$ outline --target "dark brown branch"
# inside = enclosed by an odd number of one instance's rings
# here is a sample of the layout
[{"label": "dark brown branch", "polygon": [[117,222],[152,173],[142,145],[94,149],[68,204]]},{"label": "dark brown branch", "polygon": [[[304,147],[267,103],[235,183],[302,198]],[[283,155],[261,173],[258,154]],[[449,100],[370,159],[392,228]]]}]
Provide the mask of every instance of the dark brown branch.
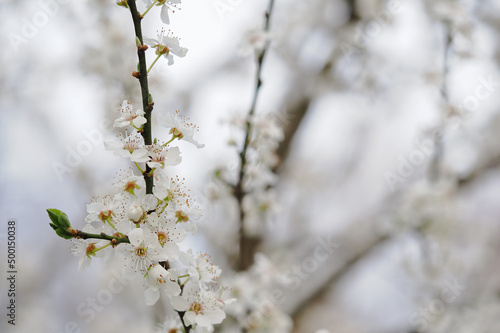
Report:
[{"label": "dark brown branch", "polygon": [[348,272],[358,263],[365,258],[376,248],[390,238],[390,235],[382,235],[374,240],[363,249],[356,254],[352,257],[338,270],[332,273],[325,283],[324,283],[304,300],[301,303],[296,309],[294,309],[291,315],[295,322],[303,312],[314,302],[322,296],[327,294],[328,290],[333,286]]},{"label": "dark brown branch", "polygon": [[[143,137],[146,145],[152,145],[152,135],[151,116],[154,104],[149,92],[146,60],[145,51],[147,48],[143,42],[141,23],[142,18],[141,14],[137,11],[136,2],[135,0],[127,0],[134,24],[135,34],[137,39],[140,43],[137,47],[137,52],[139,61],[138,72],[138,77],[136,72],[134,76],[138,78],[141,88],[142,100],[143,109],[145,113],[146,122],[143,127],[141,134]],[[146,169],[143,175],[146,183],[146,194],[152,194],[153,192],[154,179],[152,176],[151,169],[146,163]],[[191,328],[186,326],[183,319],[184,312],[177,311],[180,317],[185,333],[189,333]],[[167,267],[168,263],[166,262],[162,262],[162,267]]]},{"label": "dark brown branch", "polygon": [[461,177],[456,181],[460,187],[465,187],[472,183],[476,180],[480,178],[480,176],[489,171],[496,169],[500,167],[500,154],[496,154],[496,155],[476,168],[473,172],[467,175]]},{"label": "dark brown branch", "polygon": [[348,22],[353,23],[354,23],[358,22],[361,18],[359,14],[358,13],[357,7],[356,0],[347,0],[348,10],[348,18],[349,18]]},{"label": "dark brown branch", "polygon": [[[137,51],[139,62],[139,74],[138,79],[140,83],[141,89],[143,109],[145,113],[145,117],[147,121],[144,125],[141,134],[143,137],[146,145],[151,145],[152,143],[151,114],[153,109],[153,103],[150,99],[149,89],[148,84],[147,69],[145,51],[148,48],[143,45],[143,40],[141,24],[142,17],[141,16],[137,9],[135,0],[127,0],[133,20],[136,38],[139,40],[141,45],[137,45]],[[152,194],[153,184],[153,178],[150,174],[151,169],[146,164],[146,170],[143,176],[146,183],[146,194]]]},{"label": "dark brown branch", "polygon": [[[237,270],[242,271],[246,270],[253,264],[253,257],[256,247],[260,243],[260,239],[247,236],[244,227],[245,212],[243,206],[243,201],[246,194],[244,187],[244,181],[247,162],[247,153],[252,131],[251,119],[255,113],[257,103],[262,82],[261,76],[264,59],[270,43],[267,44],[257,57],[256,85],[250,109],[247,117],[245,133],[245,137],[242,149],[240,153],[240,166],[238,180],[233,190],[233,193],[238,203],[239,211],[240,233],[240,240],[239,244],[240,248],[239,253],[239,259],[237,267]],[[270,23],[270,19],[274,5],[274,0],[269,0],[269,6],[265,14],[265,21],[264,30],[265,32],[269,31]]]},{"label": "dark brown branch", "polygon": [[[275,167],[273,171],[277,172],[282,162],[287,159],[291,143],[303,120],[311,104],[312,100],[311,95],[302,95],[299,99],[295,99],[294,106],[284,116],[285,120],[284,127],[284,139],[280,144],[276,152],[279,158],[279,164]],[[334,57],[332,54],[332,57],[323,67],[319,75],[318,81],[328,77],[333,65]],[[297,89],[292,89],[294,95]]]},{"label": "dark brown branch", "polygon": [[291,120],[285,125],[284,130],[284,139],[280,144],[276,152],[279,158],[279,164],[275,167],[275,172],[281,164],[288,156],[289,151],[291,143],[301,123],[309,108],[312,99],[308,96],[304,97],[294,104],[293,108],[288,111],[288,116]]}]

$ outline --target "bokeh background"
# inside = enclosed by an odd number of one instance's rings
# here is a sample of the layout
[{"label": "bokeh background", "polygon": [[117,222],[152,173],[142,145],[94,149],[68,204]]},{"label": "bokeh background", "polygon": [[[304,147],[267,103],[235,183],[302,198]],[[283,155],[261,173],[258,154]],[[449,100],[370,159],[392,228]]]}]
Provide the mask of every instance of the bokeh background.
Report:
[{"label": "bokeh background", "polygon": [[[282,287],[287,300],[278,307],[294,325],[293,332],[315,332],[321,329],[342,333],[491,332],[500,331],[500,285],[498,255],[500,248],[500,72],[500,3],[496,0],[474,1],[420,0],[276,0],[271,22],[271,45],[263,66],[263,85],[256,111],[283,126],[285,138],[278,152],[281,159],[275,191],[280,208],[265,218],[263,239],[258,251],[267,257],[262,274],[300,277],[298,288]],[[117,268],[94,259],[91,268],[78,272],[78,259],[70,253],[70,243],[58,238],[50,228],[45,208],[59,208],[67,213],[75,225],[83,226],[87,202],[110,189],[116,171],[131,166],[105,150],[102,141],[115,138],[116,133],[110,125],[122,100],[140,103],[138,83],[131,75],[137,61],[130,13],[110,0],[55,0],[25,1],[1,0],[0,5],[0,120],[0,230],[2,274],[6,271],[6,224],[9,219],[17,220],[17,326],[6,324],[6,277],[0,277],[1,332],[154,332],[169,309],[144,306],[141,286],[123,282],[122,288],[103,304],[95,301],[115,281]],[[179,110],[199,126],[198,140],[206,145],[202,150],[180,143],[184,162],[171,172],[185,178],[204,211],[199,233],[185,245],[210,254],[229,276],[236,246],[237,228],[232,203],[213,203],[206,193],[215,169],[237,170],[238,152],[228,141],[242,142],[242,135],[228,124],[228,119],[247,114],[255,86],[256,59],[244,46],[246,33],[263,26],[268,0],[186,0],[172,15],[169,28],[190,51],[172,66],[158,62],[150,76],[150,88],[155,100],[155,113]],[[162,28],[156,8],[144,22],[144,35],[152,37]],[[339,245],[325,260],[314,259],[315,249],[327,239]],[[167,134],[156,127],[155,135]]]}]

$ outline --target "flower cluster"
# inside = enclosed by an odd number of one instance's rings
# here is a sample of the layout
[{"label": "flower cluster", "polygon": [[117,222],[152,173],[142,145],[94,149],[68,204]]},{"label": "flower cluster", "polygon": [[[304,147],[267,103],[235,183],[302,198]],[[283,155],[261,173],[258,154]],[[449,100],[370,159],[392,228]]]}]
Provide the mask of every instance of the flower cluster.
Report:
[{"label": "flower cluster", "polygon": [[140,275],[146,288],[144,292],[146,305],[154,305],[162,294],[166,296],[175,310],[183,314],[184,324],[202,331],[211,332],[214,324],[221,323],[225,316],[224,308],[227,303],[221,295],[220,289],[213,289],[221,273],[220,268],[213,264],[208,254],[194,254],[192,250],[181,251],[178,244],[184,240],[188,234],[196,231],[195,221],[201,217],[201,211],[196,205],[183,183],[184,179],[168,177],[165,170],[166,166],[179,164],[181,161],[179,147],[169,147],[174,140],[184,140],[192,143],[198,147],[203,147],[193,137],[195,125],[186,123],[178,113],[161,117],[160,123],[170,129],[171,139],[163,144],[156,139],[152,145],[145,145],[141,135],[141,127],[144,123],[142,111],[134,111],[132,106],[125,100],[121,107],[121,114],[114,124],[116,128],[125,130],[127,134],[121,136],[120,142],[106,142],[106,148],[115,152],[117,156],[129,158],[144,175],[147,164],[150,169],[148,176],[154,178],[153,194],[146,194],[144,176],[134,174],[133,169],[120,173],[114,187],[113,193],[93,199],[87,207],[86,225],[81,231],[93,234],[114,236],[129,241],[117,244],[109,240],[83,239],[75,239],[72,252],[81,257],[79,266],[82,270],[89,264],[92,257],[113,257],[116,252],[124,261],[124,273]]},{"label": "flower cluster", "polygon": [[[275,169],[280,162],[276,152],[280,143],[284,137],[283,129],[272,113],[243,117],[237,114],[228,121],[238,134],[247,131],[247,123],[251,128],[245,162],[243,169],[242,189],[245,194],[243,205],[245,216],[244,225],[246,233],[253,236],[260,236],[265,230],[263,222],[272,217],[272,214],[279,211],[279,207],[273,187],[277,180]],[[207,197],[217,199],[234,194],[229,187],[227,191],[220,191],[230,184],[234,184],[238,182],[237,176],[231,168],[232,164],[217,171],[215,181],[206,187]],[[242,140],[231,138],[228,144],[233,145]]]},{"label": "flower cluster", "polygon": [[[238,327],[231,327],[225,321],[223,332],[234,332],[242,329],[247,332],[268,332],[287,333],[292,331],[293,324],[290,316],[283,312],[280,307],[286,300],[286,296],[282,293],[276,292],[286,290],[287,280],[286,275],[280,270],[263,254],[257,252],[255,264],[247,271],[238,273],[232,278],[231,285],[231,293],[237,299],[233,305],[228,310],[228,315],[236,319]],[[277,294],[282,296],[276,298]]]},{"label": "flower cluster", "polygon": [[[180,321],[164,325],[172,332],[213,332],[213,325],[221,323],[225,317],[225,306],[229,302],[227,289],[217,286],[221,269],[213,264],[209,255],[181,249],[180,243],[197,230],[195,222],[203,215],[184,184],[184,179],[170,176],[166,169],[182,163],[180,148],[172,145],[179,140],[187,141],[199,148],[204,146],[193,138],[198,128],[178,113],[161,115],[158,122],[169,130],[170,137],[165,141],[153,137],[150,119],[154,104],[148,85],[148,74],[156,62],[163,56],[168,59],[169,65],[173,64],[173,56],[184,57],[188,50],[180,46],[180,40],[163,29],[156,39],[142,37],[141,20],[155,5],[161,7],[161,18],[164,23],[169,24],[168,12],[177,8],[181,0],[145,0],[147,8],[143,13],[139,13],[135,1],[118,0],[117,5],[130,9],[133,19],[139,62],[137,70],[131,74],[140,81],[143,106],[137,109],[125,99],[121,105],[114,127],[119,130],[118,140],[105,142],[105,148],[118,157],[129,159],[139,172],[130,169],[119,173],[111,193],[93,199],[87,206],[86,224],[80,231],[72,226],[67,215],[58,209],[48,209],[50,224],[58,236],[74,241],[71,252],[80,257],[79,270],[86,268],[94,257],[123,260],[123,274],[139,278],[144,288],[144,296],[146,305],[154,305],[163,294],[179,316]],[[145,52],[149,47],[155,51],[156,58],[147,69]]]},{"label": "flower cluster", "polygon": [[274,119],[272,114],[258,114],[247,120],[252,124],[252,130],[250,140],[250,148],[247,155],[247,162],[245,170],[244,189],[247,194],[243,203],[243,207],[245,211],[245,218],[244,225],[248,234],[257,235],[265,229],[261,225],[262,221],[266,221],[266,217],[270,217],[270,213],[277,212],[279,208],[273,186],[277,180],[274,170],[280,162],[276,152],[280,143],[284,137],[283,129],[277,123]]}]

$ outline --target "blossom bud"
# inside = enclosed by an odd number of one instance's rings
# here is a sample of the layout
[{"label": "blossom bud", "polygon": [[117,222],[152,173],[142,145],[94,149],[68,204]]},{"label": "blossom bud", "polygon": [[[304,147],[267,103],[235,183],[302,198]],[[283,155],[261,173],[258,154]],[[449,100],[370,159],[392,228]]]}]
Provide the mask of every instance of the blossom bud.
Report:
[{"label": "blossom bud", "polygon": [[130,206],[128,210],[128,217],[135,223],[141,222],[140,221],[144,213],[141,207],[137,204],[134,204]]},{"label": "blossom bud", "polygon": [[119,6],[121,6],[125,8],[128,8],[128,4],[126,0],[117,0],[116,4]]}]

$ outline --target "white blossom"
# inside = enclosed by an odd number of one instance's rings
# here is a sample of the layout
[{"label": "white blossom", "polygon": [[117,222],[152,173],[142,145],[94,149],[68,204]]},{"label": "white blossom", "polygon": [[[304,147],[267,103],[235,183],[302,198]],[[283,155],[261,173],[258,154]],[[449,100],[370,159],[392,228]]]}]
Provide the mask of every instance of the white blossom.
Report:
[{"label": "white blossom", "polygon": [[89,239],[72,239],[73,245],[71,252],[75,255],[80,257],[78,266],[78,270],[80,271],[88,267],[90,263],[93,256],[98,257],[102,257],[103,253],[99,251],[95,252],[98,247],[98,243],[101,243],[95,240]]},{"label": "white blossom", "polygon": [[187,234],[185,230],[176,227],[176,223],[171,220],[164,221],[155,213],[150,214],[156,217],[155,219],[149,218],[147,227],[151,232],[157,236],[158,242],[160,245],[168,255],[170,259],[177,259],[179,251],[179,246],[176,244],[181,242],[186,238]]},{"label": "white blossom", "polygon": [[130,244],[121,244],[120,250],[125,259],[130,261],[128,268],[129,270],[138,271],[145,273],[150,266],[161,261],[166,261],[170,259],[168,253],[161,247],[155,234],[144,230],[143,228],[136,228],[131,231],[128,236]]},{"label": "white blossom", "polygon": [[119,180],[114,184],[116,189],[121,193],[124,193],[130,196],[145,196],[145,182],[144,177],[135,175],[133,174],[132,170],[127,170],[129,171],[123,173],[119,175]]},{"label": "white blossom", "polygon": [[220,307],[218,302],[212,293],[202,293],[200,290],[184,288],[184,295],[175,297],[172,298],[171,303],[175,310],[185,312],[183,319],[186,325],[198,325],[209,330],[213,329],[213,325],[221,323],[226,316],[224,310]]},{"label": "white blossom", "polygon": [[133,105],[126,100],[122,102],[120,110],[121,116],[115,120],[114,125],[115,128],[123,128],[128,126],[132,126],[136,128],[141,128],[147,121],[144,116],[145,112],[143,110],[139,110],[133,111]]},{"label": "white blossom", "polygon": [[259,54],[263,51],[266,45],[271,39],[270,33],[261,29],[253,29],[248,31],[244,34],[243,38],[239,45],[239,50],[242,56],[250,55],[253,52]]},{"label": "white blossom", "polygon": [[195,257],[192,253],[191,248],[186,252],[181,254],[181,258],[184,264],[188,266],[187,270],[191,280],[195,283],[199,283],[200,287],[216,281],[219,277],[221,273],[221,269],[217,266],[213,264],[211,259],[209,255],[205,253],[203,254],[199,254]]},{"label": "white blossom", "polygon": [[161,30],[156,39],[152,38],[144,38],[144,42],[148,45],[156,49],[156,55],[164,55],[168,60],[168,64],[171,65],[174,63],[173,55],[180,57],[184,57],[187,53],[188,50],[180,45],[179,39],[168,34],[165,34],[165,30]]},{"label": "white blossom", "polygon": [[144,144],[144,138],[136,131],[125,137],[121,136],[120,142],[108,141],[104,143],[107,150],[113,151],[116,156],[127,158],[134,162],[147,162],[149,159],[148,152]]},{"label": "white blossom", "polygon": [[170,134],[179,139],[184,140],[193,144],[198,148],[203,148],[204,144],[198,143],[193,137],[194,133],[197,128],[193,123],[187,123],[180,115],[178,111],[174,114],[168,113],[159,115],[158,120],[161,125],[167,128],[170,128]]},{"label": "white blossom", "polygon": [[170,10],[175,11],[171,9],[173,8],[177,8],[177,6],[176,5],[181,3],[181,0],[160,0],[157,5],[161,5],[161,12],[160,16],[162,21],[166,24],[170,24],[170,22],[168,12]]},{"label": "white blossom", "polygon": [[170,148],[158,144],[154,144],[148,147],[150,159],[147,163],[150,168],[163,168],[166,166],[174,166],[179,164],[182,160],[180,152],[178,147],[174,147]]},{"label": "white blossom", "polygon": [[165,268],[158,264],[156,264],[149,269],[146,276],[147,285],[148,287],[144,293],[147,306],[148,305],[154,305],[160,297],[160,291],[164,292],[169,298],[180,294],[181,290],[175,279],[173,280],[170,279],[170,274]]},{"label": "white blossom", "polygon": [[88,215],[85,219],[86,222],[99,222],[107,223],[111,224],[117,221],[116,216],[120,213],[121,209],[121,203],[120,196],[116,196],[112,197],[108,195],[101,198],[99,197],[94,198],[92,202],[87,206],[87,211]]},{"label": "white blossom", "polygon": [[276,307],[273,302],[268,301],[264,301],[258,305],[256,310],[255,310],[249,315],[245,321],[246,323],[245,327],[247,332],[258,333],[265,333],[269,332],[278,333],[290,333],[293,326],[292,319],[286,314]]}]

